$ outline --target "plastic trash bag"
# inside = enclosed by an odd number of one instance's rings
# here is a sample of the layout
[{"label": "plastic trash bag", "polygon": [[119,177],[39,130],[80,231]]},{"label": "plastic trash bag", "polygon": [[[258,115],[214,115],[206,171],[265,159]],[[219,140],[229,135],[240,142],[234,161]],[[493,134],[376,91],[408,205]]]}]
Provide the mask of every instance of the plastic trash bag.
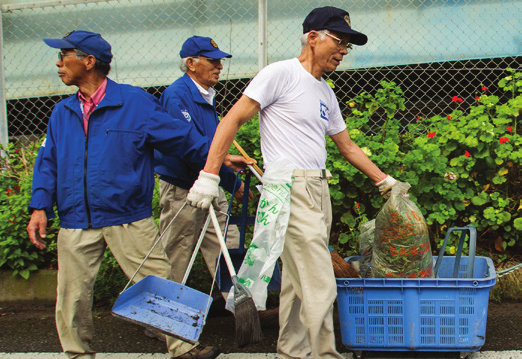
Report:
[{"label": "plastic trash bag", "polygon": [[410,184],[403,182],[399,182],[392,188],[390,197],[376,217],[375,237],[374,241],[372,263],[372,276],[378,278],[433,278],[433,262],[427,226],[424,217],[418,208],[409,198],[408,191]]},{"label": "plastic trash bag", "polygon": [[376,220],[374,219],[370,221],[363,223],[360,227],[360,233],[358,239],[360,259],[359,264],[360,268],[360,274],[362,278],[371,278],[371,266],[373,247],[375,232],[375,224]]},{"label": "plastic trash bag", "polygon": [[[257,210],[253,238],[246,253],[245,258],[237,274],[238,279],[250,292],[258,310],[266,310],[267,289],[277,261],[283,251],[285,234],[287,229],[290,211],[290,193],[292,182],[292,175],[293,169],[288,166],[288,161],[283,158],[275,161],[266,169],[262,178],[263,186]],[[232,289],[227,297],[226,308],[234,313],[234,294]]]}]

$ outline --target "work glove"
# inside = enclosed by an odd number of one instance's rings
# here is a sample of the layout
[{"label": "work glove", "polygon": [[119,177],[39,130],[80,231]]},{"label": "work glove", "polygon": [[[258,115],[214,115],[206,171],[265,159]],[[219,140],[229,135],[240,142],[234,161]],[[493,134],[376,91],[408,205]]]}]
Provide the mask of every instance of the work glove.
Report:
[{"label": "work glove", "polygon": [[385,175],[387,176],[383,179],[377,182],[375,182],[375,186],[377,186],[382,196],[386,198],[389,196],[389,192],[391,189],[397,182],[394,178],[388,175]]},{"label": "work glove", "polygon": [[196,207],[200,209],[207,210],[212,202],[219,196],[219,187],[220,177],[212,173],[201,170],[198,178],[190,190],[187,196],[187,200],[191,206]]}]

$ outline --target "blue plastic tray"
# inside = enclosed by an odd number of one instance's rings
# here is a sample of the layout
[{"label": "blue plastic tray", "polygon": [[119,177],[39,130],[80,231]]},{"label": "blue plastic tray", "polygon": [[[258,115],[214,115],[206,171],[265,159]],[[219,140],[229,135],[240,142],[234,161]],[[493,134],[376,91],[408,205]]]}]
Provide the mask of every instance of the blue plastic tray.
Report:
[{"label": "blue plastic tray", "polygon": [[[458,268],[458,278],[452,278],[456,256],[443,256],[439,270],[439,279],[384,279],[380,278],[358,279],[337,279],[338,295],[337,299],[341,328],[342,342],[347,348],[356,351],[377,351],[382,350],[395,351],[476,351],[484,344],[485,339],[489,292],[496,282],[496,274],[491,258],[475,257],[474,270],[474,278],[466,278],[468,271],[468,257],[462,256]],[[356,258],[349,256],[348,262]]]}]

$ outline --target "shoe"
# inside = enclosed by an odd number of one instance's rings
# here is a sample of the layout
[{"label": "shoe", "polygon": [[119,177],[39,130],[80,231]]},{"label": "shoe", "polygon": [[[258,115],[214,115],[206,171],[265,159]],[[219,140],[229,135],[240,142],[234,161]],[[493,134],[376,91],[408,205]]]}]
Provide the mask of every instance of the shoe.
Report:
[{"label": "shoe", "polygon": [[162,341],[166,341],[166,336],[162,333],[158,331],[150,329],[145,329],[145,335],[148,337]]},{"label": "shoe", "polygon": [[207,347],[203,345],[199,344],[188,352],[182,355],[174,357],[171,357],[171,359],[213,359],[217,357],[220,353],[219,349],[215,347]]}]

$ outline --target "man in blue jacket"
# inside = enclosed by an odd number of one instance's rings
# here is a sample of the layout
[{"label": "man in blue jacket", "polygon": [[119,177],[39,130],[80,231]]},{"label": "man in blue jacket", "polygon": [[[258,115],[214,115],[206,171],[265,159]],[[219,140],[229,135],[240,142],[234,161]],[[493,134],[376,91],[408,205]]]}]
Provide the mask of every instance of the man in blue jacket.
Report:
[{"label": "man in blue jacket", "polygon": [[[233,56],[220,50],[215,41],[208,37],[192,36],[185,41],[180,52],[180,68],[185,74],[174,82],[162,93],[160,101],[164,107],[173,117],[185,119],[199,133],[210,141],[214,136],[219,120],[215,107],[215,91],[212,87],[218,82],[223,60]],[[188,192],[202,168],[199,163],[188,162],[176,155],[167,155],[155,150],[155,170],[160,176],[160,198],[161,210],[159,226],[162,232],[185,203]],[[173,280],[180,282],[184,274],[208,212],[186,205],[176,218],[176,225],[168,227],[164,235],[164,247],[171,263]],[[216,259],[220,251],[220,246],[213,226],[209,226],[200,249],[212,276],[214,276],[216,267]],[[220,185],[241,201],[244,185],[230,168],[222,166],[220,170],[221,180]],[[220,188],[217,200],[220,211],[216,211],[223,230],[225,226],[226,216],[220,212],[227,212],[228,206],[224,191]],[[230,248],[238,248],[239,234],[236,226],[229,226],[226,245]]]},{"label": "man in blue jacket", "polygon": [[[43,39],[51,47],[60,49],[57,63],[58,75],[66,85],[79,87],[78,93],[56,104],[49,120],[46,138],[37,156],[33,177],[33,194],[29,209],[32,213],[27,230],[34,245],[42,250],[45,246],[47,218],[54,218],[53,206],[56,202],[61,225],[57,243],[59,265],[56,311],[57,327],[63,350],[69,358],[95,358],[95,353],[90,345],[93,337],[92,308],[93,287],[106,246],[110,248],[125,274],[131,277],[158,237],[158,229],[152,217],[152,201],[154,182],[153,149],[174,154],[185,160],[203,165],[211,143],[184,120],[172,117],[164,110],[157,99],[140,88],[117,83],[107,78],[112,58],[111,47],[99,34],[78,30],[70,33],[61,39]],[[220,353],[217,348],[191,344],[168,336],[167,343],[171,358],[214,358]],[[170,278],[170,266],[165,252],[158,246],[138,273],[136,281],[149,274]]]}]

